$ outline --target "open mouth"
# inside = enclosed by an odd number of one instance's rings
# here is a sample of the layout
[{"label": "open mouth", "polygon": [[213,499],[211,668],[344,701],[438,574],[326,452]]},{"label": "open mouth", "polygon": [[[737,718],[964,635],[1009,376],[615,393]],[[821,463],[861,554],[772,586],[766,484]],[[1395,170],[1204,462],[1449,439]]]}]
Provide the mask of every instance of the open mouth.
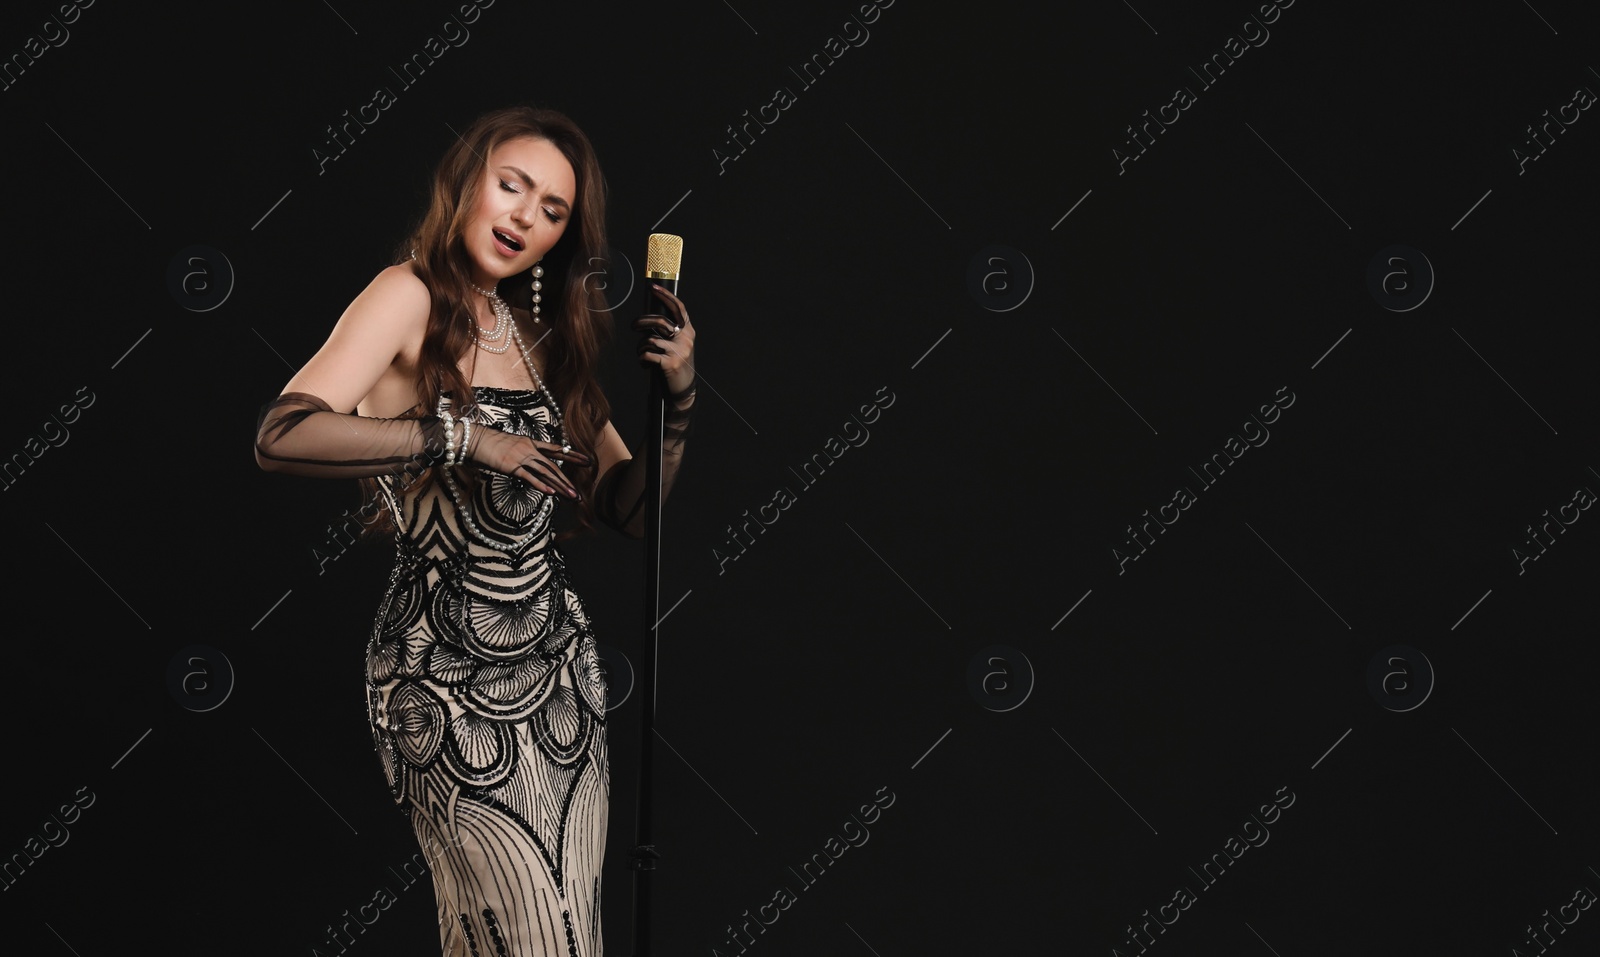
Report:
[{"label": "open mouth", "polygon": [[511,249],[519,252],[523,250],[523,244],[517,238],[497,229],[492,231],[502,244]]}]

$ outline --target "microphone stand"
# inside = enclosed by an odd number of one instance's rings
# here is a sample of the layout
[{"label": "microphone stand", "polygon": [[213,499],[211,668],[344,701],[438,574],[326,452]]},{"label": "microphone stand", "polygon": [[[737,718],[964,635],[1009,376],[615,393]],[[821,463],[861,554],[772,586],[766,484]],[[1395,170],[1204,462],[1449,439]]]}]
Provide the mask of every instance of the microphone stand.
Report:
[{"label": "microphone stand", "polygon": [[[636,839],[631,864],[634,870],[634,957],[651,957],[652,890],[651,881],[658,856],[653,843],[652,798],[654,754],[654,724],[660,580],[662,453],[667,390],[663,371],[657,366],[648,370],[650,383],[646,418],[645,461],[646,469],[644,522],[645,568],[644,630],[641,667],[637,679],[640,687],[641,743]],[[675,293],[677,282],[663,278],[657,281]]]}]

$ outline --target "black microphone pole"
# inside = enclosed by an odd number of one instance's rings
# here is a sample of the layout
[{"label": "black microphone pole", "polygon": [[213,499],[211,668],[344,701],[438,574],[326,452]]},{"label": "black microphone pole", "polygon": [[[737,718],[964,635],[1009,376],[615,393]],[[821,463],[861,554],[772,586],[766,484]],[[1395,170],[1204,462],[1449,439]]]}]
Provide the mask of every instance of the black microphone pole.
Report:
[{"label": "black microphone pole", "polygon": [[[660,581],[662,454],[667,390],[663,371],[657,366],[650,369],[644,448],[646,470],[644,519],[645,575],[644,630],[641,667],[638,676],[641,711],[641,744],[636,839],[631,865],[634,870],[634,957],[651,957],[652,877],[658,856],[653,843],[653,804],[654,726]],[[644,315],[664,315],[671,319],[670,311],[648,286],[655,282],[676,296],[682,247],[681,237],[651,233],[646,262]]]}]

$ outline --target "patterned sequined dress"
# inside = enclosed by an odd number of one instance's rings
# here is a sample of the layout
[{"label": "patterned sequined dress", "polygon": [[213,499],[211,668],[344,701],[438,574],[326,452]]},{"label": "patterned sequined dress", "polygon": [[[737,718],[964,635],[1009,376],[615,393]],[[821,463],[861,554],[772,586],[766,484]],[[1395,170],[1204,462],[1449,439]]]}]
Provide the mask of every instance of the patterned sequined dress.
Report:
[{"label": "patterned sequined dress", "polygon": [[[433,875],[443,955],[602,957],[600,902],[609,795],[604,683],[589,622],[552,539],[555,497],[493,472],[457,467],[454,490],[438,479],[420,493],[387,476],[379,483],[397,520],[397,558],[367,649],[368,700],[377,753],[395,801],[408,817]],[[550,402],[543,391],[478,387],[474,421],[545,441],[552,438]],[[485,545],[474,531],[503,544]]]}]

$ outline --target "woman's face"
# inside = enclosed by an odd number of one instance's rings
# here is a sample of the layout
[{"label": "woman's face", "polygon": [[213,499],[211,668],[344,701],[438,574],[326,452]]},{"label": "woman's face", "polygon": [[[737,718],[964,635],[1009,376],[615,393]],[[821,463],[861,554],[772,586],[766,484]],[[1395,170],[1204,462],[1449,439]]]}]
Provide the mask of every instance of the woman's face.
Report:
[{"label": "woman's face", "polygon": [[572,216],[576,189],[574,172],[562,152],[548,140],[523,137],[501,143],[490,154],[480,187],[479,200],[463,240],[471,260],[475,283],[492,290],[499,280],[529,270],[557,243]]}]

